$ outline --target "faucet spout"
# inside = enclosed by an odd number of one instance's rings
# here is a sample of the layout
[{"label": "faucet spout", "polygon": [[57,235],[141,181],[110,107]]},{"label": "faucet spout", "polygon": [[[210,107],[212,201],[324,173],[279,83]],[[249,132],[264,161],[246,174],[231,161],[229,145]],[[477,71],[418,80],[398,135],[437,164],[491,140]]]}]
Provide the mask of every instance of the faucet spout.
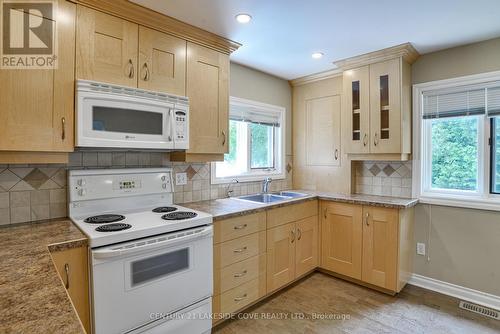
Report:
[{"label": "faucet spout", "polygon": [[273,180],[269,177],[268,177],[264,179],[262,188],[262,192],[264,193],[268,193],[270,184],[272,181]]}]

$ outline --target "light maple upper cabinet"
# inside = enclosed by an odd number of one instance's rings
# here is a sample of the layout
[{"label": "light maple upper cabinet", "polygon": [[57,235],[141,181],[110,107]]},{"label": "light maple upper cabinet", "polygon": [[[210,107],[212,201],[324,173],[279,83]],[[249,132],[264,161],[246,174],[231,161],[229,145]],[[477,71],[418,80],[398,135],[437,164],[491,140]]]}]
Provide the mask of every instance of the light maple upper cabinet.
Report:
[{"label": "light maple upper cabinet", "polygon": [[228,117],[229,99],[229,56],[208,48],[188,42],[187,47],[187,95],[189,99],[190,107],[190,147],[186,154],[217,154],[221,155],[228,152],[228,145],[229,139],[228,129],[229,121]]},{"label": "light maple upper cabinet", "polygon": [[314,98],[307,100],[305,109],[306,115],[306,161],[307,165],[316,166],[339,166],[341,161],[341,97],[338,95]]},{"label": "light maple upper cabinet", "polygon": [[350,153],[370,153],[370,147],[369,143],[370,137],[370,108],[369,103],[370,95],[369,66],[365,66],[344,72],[343,77],[344,105],[344,115],[349,125],[349,131],[346,136],[346,150]]},{"label": "light maple upper cabinet", "polygon": [[374,159],[408,160],[411,150],[411,77],[410,64],[418,58],[418,54],[410,43],[406,43],[393,47],[344,60],[333,62],[343,70],[343,87],[344,97],[343,116],[348,120],[349,128],[345,137],[346,150],[348,154],[362,154],[355,160]]},{"label": "light maple upper cabinet", "polygon": [[[63,162],[67,161],[67,155],[58,152],[72,152],[74,147],[73,117],[74,111],[74,63],[75,41],[75,25],[76,5],[66,1],[59,1],[58,6],[58,11],[54,21],[59,46],[58,55],[58,68],[51,70],[38,70],[30,69],[8,70],[4,69],[0,70],[1,87],[0,92],[0,163],[14,163]],[[52,152],[52,154],[41,155],[33,152]]]},{"label": "light maple upper cabinet", "polygon": [[362,239],[362,221],[361,217],[362,213],[358,205],[322,201],[320,209],[322,213],[321,220],[321,267],[334,272],[357,279],[361,279]]},{"label": "light maple upper cabinet", "polygon": [[322,215],[321,238],[321,268],[373,285],[392,293],[399,292],[409,280],[412,270],[413,246],[413,222],[414,208],[408,208],[402,209],[368,206],[321,201]]},{"label": "light maple upper cabinet", "polygon": [[135,87],[137,86],[138,25],[114,16],[82,6],[78,6],[77,12],[76,75],[77,79],[93,80],[120,85]]},{"label": "light maple upper cabinet", "polygon": [[138,87],[145,89],[157,91],[161,91],[183,96],[185,95],[186,57],[186,41],[176,37],[165,34],[155,30],[140,26],[139,29],[139,52],[138,75]]}]

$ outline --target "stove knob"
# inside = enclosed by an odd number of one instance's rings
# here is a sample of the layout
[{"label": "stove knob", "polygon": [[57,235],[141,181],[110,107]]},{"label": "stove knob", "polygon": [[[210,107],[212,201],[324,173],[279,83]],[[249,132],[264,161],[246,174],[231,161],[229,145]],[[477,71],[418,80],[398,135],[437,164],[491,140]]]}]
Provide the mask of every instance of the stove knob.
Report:
[{"label": "stove knob", "polygon": [[86,195],[86,191],[85,189],[82,189],[78,190],[78,195],[80,196],[84,196]]},{"label": "stove knob", "polygon": [[84,186],[86,183],[87,182],[83,179],[79,179],[77,182],[78,185],[80,186]]},{"label": "stove knob", "polygon": [[163,183],[162,186],[163,189],[166,189],[167,185],[166,183]]},{"label": "stove knob", "polygon": [[166,179],[166,176],[162,176],[161,179],[163,181],[167,180]]}]

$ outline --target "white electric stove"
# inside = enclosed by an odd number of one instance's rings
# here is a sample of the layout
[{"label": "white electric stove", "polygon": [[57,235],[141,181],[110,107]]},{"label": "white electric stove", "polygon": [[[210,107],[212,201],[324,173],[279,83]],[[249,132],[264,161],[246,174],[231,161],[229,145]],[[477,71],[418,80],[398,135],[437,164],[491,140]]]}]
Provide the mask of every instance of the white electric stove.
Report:
[{"label": "white electric stove", "polygon": [[173,204],[172,170],[167,168],[146,168],[142,169],[113,169],[73,170],[69,172],[69,217],[89,238],[90,250],[92,317],[93,333],[176,333],[185,334],[209,333],[211,328],[212,264],[212,216],[206,213],[189,209]]}]

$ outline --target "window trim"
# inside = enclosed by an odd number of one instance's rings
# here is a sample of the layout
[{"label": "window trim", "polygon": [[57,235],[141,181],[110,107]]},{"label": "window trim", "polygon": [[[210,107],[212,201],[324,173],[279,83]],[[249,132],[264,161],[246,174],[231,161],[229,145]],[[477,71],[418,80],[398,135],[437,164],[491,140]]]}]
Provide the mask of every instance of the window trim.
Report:
[{"label": "window trim", "polygon": [[465,85],[484,84],[490,81],[496,81],[500,80],[500,71],[490,72],[460,77],[417,84],[413,85],[413,164],[412,197],[418,198],[420,203],[489,210],[500,211],[500,195],[490,193],[490,180],[491,160],[488,156],[490,149],[488,146],[488,140],[490,137],[490,122],[487,116],[481,116],[482,121],[479,122],[479,131],[484,136],[479,136],[478,140],[479,152],[478,157],[479,161],[478,176],[478,192],[472,195],[466,191],[444,191],[440,192],[432,191],[425,191],[423,183],[425,172],[423,154],[426,154],[428,150],[428,138],[423,137],[423,124],[422,120],[423,108],[423,93],[430,90],[447,89]]},{"label": "window trim", "polygon": [[[275,169],[273,170],[269,170],[260,168],[256,169],[251,169],[251,161],[246,161],[251,172],[243,175],[223,177],[216,177],[216,162],[211,162],[211,184],[225,184],[234,182],[235,178],[239,182],[263,181],[267,176],[277,180],[286,178],[285,165],[286,125],[286,108],[279,106],[242,98],[230,96],[229,106],[234,105],[249,106],[258,108],[265,111],[276,112],[280,113],[280,143],[275,143],[274,149],[277,151],[275,155]],[[279,137],[275,135],[275,142]],[[250,142],[250,137],[246,139]]]}]

